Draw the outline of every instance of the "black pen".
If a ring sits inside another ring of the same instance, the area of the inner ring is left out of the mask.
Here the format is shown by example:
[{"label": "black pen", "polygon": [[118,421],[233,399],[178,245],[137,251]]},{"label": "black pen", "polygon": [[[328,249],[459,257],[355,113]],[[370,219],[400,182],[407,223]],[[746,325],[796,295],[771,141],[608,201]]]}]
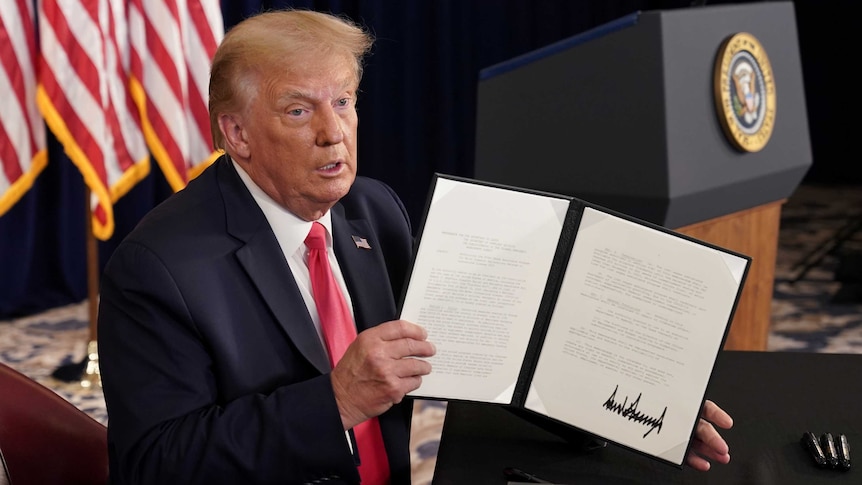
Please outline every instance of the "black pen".
[{"label": "black pen", "polygon": [[528,473],[517,468],[512,467],[508,467],[503,470],[505,476],[512,481],[520,482],[533,483],[545,483],[547,484],[554,483],[540,478],[535,475]]}]

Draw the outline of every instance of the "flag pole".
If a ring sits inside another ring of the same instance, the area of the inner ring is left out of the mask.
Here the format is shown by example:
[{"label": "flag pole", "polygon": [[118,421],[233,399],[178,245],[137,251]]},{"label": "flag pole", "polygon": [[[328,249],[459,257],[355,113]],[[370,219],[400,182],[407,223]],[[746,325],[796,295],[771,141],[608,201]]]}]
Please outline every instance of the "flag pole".
[{"label": "flag pole", "polygon": [[101,387],[101,381],[98,363],[97,336],[97,326],[99,298],[99,278],[98,245],[92,229],[92,216],[89,187],[85,186],[85,218],[87,265],[89,333],[86,361],[86,367],[80,383],[82,387],[91,387],[95,385]]},{"label": "flag pole", "polygon": [[91,192],[89,188],[85,183],[84,188],[85,214],[86,254],[88,301],[88,329],[87,354],[81,362],[63,365],[56,369],[52,375],[56,378],[68,382],[79,381],[81,387],[88,388],[96,386],[101,387],[101,381],[98,363],[97,336],[98,298],[99,291],[98,246],[92,228],[92,214],[90,202]]}]

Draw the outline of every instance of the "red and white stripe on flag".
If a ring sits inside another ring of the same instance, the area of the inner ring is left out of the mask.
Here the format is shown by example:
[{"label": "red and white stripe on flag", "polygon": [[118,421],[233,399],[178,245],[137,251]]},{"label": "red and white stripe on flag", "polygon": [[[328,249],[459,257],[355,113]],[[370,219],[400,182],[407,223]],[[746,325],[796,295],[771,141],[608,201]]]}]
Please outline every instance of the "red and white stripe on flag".
[{"label": "red and white stripe on flag", "polygon": [[152,153],[173,189],[180,190],[220,155],[212,149],[208,112],[208,81],[212,57],[224,34],[223,19],[219,0],[129,0],[129,16],[132,51],[132,93],[143,114],[145,137]]},{"label": "red and white stripe on flag", "polygon": [[0,92],[5,94],[0,116],[0,215],[5,214],[32,186],[37,176],[47,164],[46,138],[43,119],[36,106],[36,32],[32,0],[3,0],[0,4]]},{"label": "red and white stripe on flag", "polygon": [[114,229],[113,204],[149,173],[149,155],[143,135],[140,114],[129,92],[130,53],[125,3],[112,0],[39,0],[41,58],[39,66],[37,102],[48,126],[63,146],[69,157],[81,172],[91,194],[94,236],[103,240],[110,238]]}]

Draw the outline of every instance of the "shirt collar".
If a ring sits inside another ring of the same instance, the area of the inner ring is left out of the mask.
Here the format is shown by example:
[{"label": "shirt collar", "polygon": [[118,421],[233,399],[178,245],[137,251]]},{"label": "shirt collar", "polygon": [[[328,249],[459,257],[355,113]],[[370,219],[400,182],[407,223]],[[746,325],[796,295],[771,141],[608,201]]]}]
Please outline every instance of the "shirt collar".
[{"label": "shirt collar", "polygon": [[[276,237],[283,251],[287,255],[292,254],[302,246],[311,228],[312,222],[305,221],[276,202],[259,187],[254,182],[251,178],[236,162],[230,159],[241,179],[264,214]],[[327,236],[327,247],[332,248],[332,228],[330,211],[327,211],[318,221],[326,228]]]}]

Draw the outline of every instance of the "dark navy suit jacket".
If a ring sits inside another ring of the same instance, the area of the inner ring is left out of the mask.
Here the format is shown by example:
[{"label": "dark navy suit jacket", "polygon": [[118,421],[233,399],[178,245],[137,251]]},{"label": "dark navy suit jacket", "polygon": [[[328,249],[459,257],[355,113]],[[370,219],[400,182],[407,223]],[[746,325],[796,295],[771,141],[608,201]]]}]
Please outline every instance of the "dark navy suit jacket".
[{"label": "dark navy suit jacket", "polygon": [[[301,483],[330,478],[325,483],[356,483],[359,479],[341,424],[330,382],[328,360],[296,284],[270,226],[228,159],[222,157],[182,190],[151,211],[113,253],[102,278],[98,326],[99,360],[108,415],[109,450],[112,482],[164,484]],[[392,190],[376,180],[358,177],[349,194],[331,209],[335,252],[352,299],[358,331],[396,318],[396,303],[411,260],[413,240],[406,210]],[[407,400],[380,417],[394,483],[410,483],[408,436],[411,404]],[[358,248],[351,236],[365,238],[372,249]]]}]

